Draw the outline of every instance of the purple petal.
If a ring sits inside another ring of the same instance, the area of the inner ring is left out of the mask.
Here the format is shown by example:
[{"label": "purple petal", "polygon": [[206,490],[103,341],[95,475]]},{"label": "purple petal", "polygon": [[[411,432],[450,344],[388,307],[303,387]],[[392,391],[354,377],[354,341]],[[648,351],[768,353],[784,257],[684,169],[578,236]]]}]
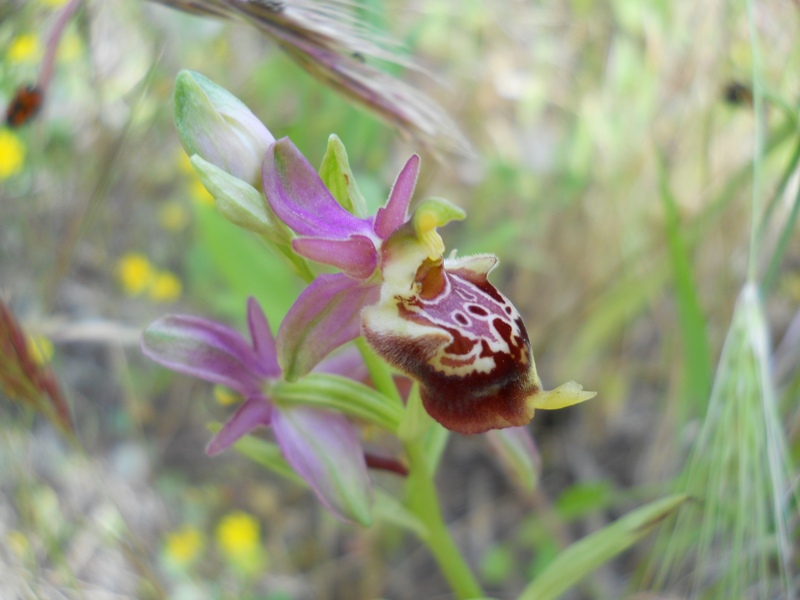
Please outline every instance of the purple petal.
[{"label": "purple petal", "polygon": [[170,369],[229,387],[246,397],[260,391],[262,379],[269,374],[254,350],[238,332],[215,322],[191,316],[181,315],[168,315],[154,322],[145,330],[142,340],[142,350],[145,355]]},{"label": "purple petal", "polygon": [[332,240],[317,238],[300,238],[293,241],[293,248],[298,254],[315,261],[337,267],[352,277],[358,279],[368,279],[378,265],[378,255],[374,243],[371,239],[356,234],[347,240]]},{"label": "purple petal", "polygon": [[213,456],[225,450],[245,435],[260,426],[269,426],[273,409],[272,404],[261,394],[248,398],[244,403],[212,439],[206,449],[207,455]]},{"label": "purple petal", "polygon": [[358,219],[339,205],[325,186],[313,167],[288,138],[284,138],[270,146],[264,161],[262,171],[264,192],[271,207],[275,213],[283,222],[300,235],[319,237],[330,239],[346,239],[353,234],[373,235],[371,221],[367,219]]},{"label": "purple petal", "polygon": [[247,306],[248,322],[251,337],[253,342],[253,346],[261,364],[269,377],[280,377],[281,373],[277,360],[275,341],[264,313],[258,302],[255,298],[249,297]]},{"label": "purple petal", "polygon": [[379,295],[379,286],[364,284],[342,274],[319,275],[298,298],[282,322],[277,337],[278,360],[286,379],[292,381],[306,374],[334,349],[360,336],[360,312],[363,307],[377,302]]},{"label": "purple petal", "polygon": [[363,453],[355,429],[345,418],[340,415],[300,406],[274,408],[272,424],[276,439],[286,460],[310,486],[326,508],[339,518],[348,521],[354,521],[366,526],[371,525],[371,485]]},{"label": "purple petal", "polygon": [[313,369],[316,372],[334,374],[340,375],[356,381],[365,382],[369,381],[369,373],[359,349],[352,345],[350,345],[326,358]]},{"label": "purple petal", "polygon": [[409,205],[414,191],[419,170],[419,155],[412,155],[399,174],[393,186],[386,204],[383,208],[379,209],[376,215],[374,230],[381,239],[387,239],[391,233],[401,226],[405,222]]}]

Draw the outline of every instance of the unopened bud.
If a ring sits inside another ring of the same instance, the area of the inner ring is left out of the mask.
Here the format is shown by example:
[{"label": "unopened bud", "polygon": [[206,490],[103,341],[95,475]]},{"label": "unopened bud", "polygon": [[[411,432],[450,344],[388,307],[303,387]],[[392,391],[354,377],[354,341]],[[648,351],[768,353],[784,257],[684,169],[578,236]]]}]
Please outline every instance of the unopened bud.
[{"label": "unopened bud", "polygon": [[176,126],[183,145],[189,157],[196,154],[230,174],[256,187],[261,186],[261,166],[269,146],[275,138],[246,105],[230,93],[200,74],[189,71],[183,71],[177,76],[174,95]]}]

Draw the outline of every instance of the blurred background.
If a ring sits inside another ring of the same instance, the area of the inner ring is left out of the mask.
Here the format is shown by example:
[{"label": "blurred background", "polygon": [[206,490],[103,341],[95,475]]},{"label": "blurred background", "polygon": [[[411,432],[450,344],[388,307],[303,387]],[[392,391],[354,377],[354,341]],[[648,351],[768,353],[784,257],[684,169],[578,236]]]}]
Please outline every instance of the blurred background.
[{"label": "blurred background", "polygon": [[[314,80],[254,27],[189,15],[150,1],[87,1],[65,29],[41,112],[25,127],[0,129],[0,297],[15,313],[45,365],[50,363],[71,406],[79,446],[71,445],[47,422],[0,391],[0,588],[3,598],[448,599],[449,591],[427,551],[395,525],[379,522],[368,530],[335,522],[307,491],[273,476],[233,451],[212,459],[205,456],[209,421],[220,421],[233,410],[223,393],[145,361],[139,349],[140,330],[165,312],[197,313],[244,329],[245,299],[253,294],[263,302],[274,331],[302,285],[259,241],[224,221],[192,171],[174,130],[171,92],[179,69],[197,70],[240,97],[278,138],[289,135],[311,162],[319,165],[330,132],[343,139],[361,190],[374,207],[382,204],[398,170],[413,151],[424,159],[416,198],[443,196],[466,209],[468,218],[441,231],[449,250],[495,253],[501,261],[491,278],[524,315],[540,374],[547,387],[574,378],[598,393],[596,400],[555,413],[539,412],[530,426],[542,463],[536,490],[522,490],[502,469],[482,436],[451,436],[438,481],[448,523],[493,598],[512,598],[566,545],[674,487],[705,419],[712,382],[749,262],[761,286],[775,369],[775,404],[790,458],[800,452],[797,366],[800,326],[790,327],[800,304],[800,242],[796,236],[800,5],[794,2],[519,0],[363,0],[353,11],[371,27],[400,41],[418,69],[379,65],[439,103],[473,144],[474,157],[431,152]],[[6,107],[19,87],[36,80],[50,30],[63,0],[5,0],[0,9],[0,107]],[[662,551],[646,542],[600,569],[567,597],[594,599],[679,597],[649,590],[648,566]],[[377,473],[375,482],[391,491],[401,488],[395,476]],[[715,442],[728,449],[743,445],[734,429]]]}]

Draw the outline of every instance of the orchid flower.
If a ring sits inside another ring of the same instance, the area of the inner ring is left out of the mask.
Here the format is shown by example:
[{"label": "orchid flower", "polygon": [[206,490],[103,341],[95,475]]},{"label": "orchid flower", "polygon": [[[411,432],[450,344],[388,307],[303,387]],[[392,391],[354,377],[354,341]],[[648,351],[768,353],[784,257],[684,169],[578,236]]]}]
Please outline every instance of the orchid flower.
[{"label": "orchid flower", "polygon": [[302,294],[281,325],[277,338],[277,358],[289,380],[305,375],[334,348],[362,335],[383,359],[418,382],[426,412],[449,430],[470,434],[529,423],[536,408],[557,409],[594,397],[574,381],[544,392],[535,367],[530,341],[521,317],[515,306],[490,283],[487,276],[497,263],[497,258],[490,254],[444,259],[444,244],[436,229],[450,221],[465,218],[462,210],[444,200],[432,199],[420,203],[410,217],[408,211],[419,171],[419,156],[413,155],[398,174],[385,205],[372,217],[358,217],[343,208],[307,160],[287,137],[270,145],[263,166],[263,191],[274,214],[299,236],[291,242],[295,252],[303,257],[339,268],[341,273],[319,275]]},{"label": "orchid flower", "polygon": [[[142,351],[151,359],[173,370],[228,387],[241,395],[246,400],[208,444],[207,453],[212,456],[221,452],[245,435],[260,426],[270,426],[285,459],[310,486],[324,505],[339,518],[367,525],[371,522],[370,511],[371,487],[364,456],[355,429],[343,415],[302,406],[286,406],[277,404],[269,398],[270,386],[281,379],[281,371],[276,358],[275,342],[263,311],[254,298],[248,299],[248,320],[251,342],[246,341],[237,331],[212,321],[185,315],[168,315],[151,324],[143,334]],[[337,356],[318,366],[318,370],[330,372],[348,370]]]}]

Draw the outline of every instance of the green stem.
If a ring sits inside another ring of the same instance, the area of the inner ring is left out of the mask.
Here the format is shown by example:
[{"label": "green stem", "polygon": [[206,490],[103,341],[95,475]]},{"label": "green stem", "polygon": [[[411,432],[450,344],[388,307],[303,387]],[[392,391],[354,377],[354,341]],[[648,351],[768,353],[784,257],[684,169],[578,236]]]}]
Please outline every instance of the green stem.
[{"label": "green stem", "polygon": [[371,378],[376,389],[395,402],[398,406],[403,407],[403,400],[395,384],[388,366],[368,345],[363,337],[359,337],[355,341],[357,347],[360,351]]},{"label": "green stem", "polygon": [[454,541],[443,520],[438,498],[432,476],[420,442],[415,440],[406,443],[406,450],[409,463],[409,472],[407,506],[426,526],[426,534],[421,537],[435,558],[445,577],[458,598],[462,600],[486,597],[478,582]]}]

